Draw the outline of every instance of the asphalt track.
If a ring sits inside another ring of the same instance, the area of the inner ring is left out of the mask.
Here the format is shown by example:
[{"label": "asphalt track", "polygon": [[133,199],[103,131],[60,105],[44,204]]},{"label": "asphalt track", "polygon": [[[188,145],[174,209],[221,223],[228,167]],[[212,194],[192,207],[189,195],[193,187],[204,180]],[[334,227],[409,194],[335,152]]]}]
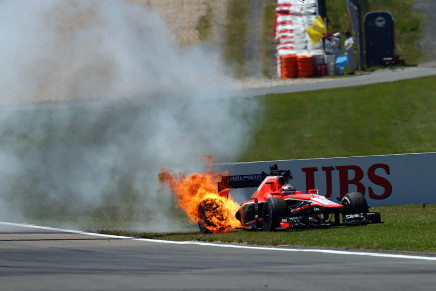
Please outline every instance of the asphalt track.
[{"label": "asphalt track", "polygon": [[270,87],[253,88],[242,90],[240,94],[244,96],[257,96],[269,94],[291,93],[309,91],[340,88],[373,84],[399,81],[409,79],[432,76],[436,76],[436,61],[424,65],[380,70],[370,73],[366,73],[343,78],[326,78],[316,82],[311,82],[287,85],[281,85]]},{"label": "asphalt track", "polygon": [[335,290],[432,290],[436,283],[436,256],[397,253],[393,254],[355,251],[285,247],[264,247],[188,242],[175,243],[155,240],[139,240],[63,230],[6,223],[0,223],[0,285],[2,290],[178,290]]},{"label": "asphalt track", "polygon": [[[9,290],[200,290],[394,290],[433,290],[436,285],[436,256],[431,254],[387,253],[364,252],[355,250],[315,249],[288,247],[264,247],[188,242],[177,243],[153,240],[139,240],[64,230],[0,222],[0,290]],[[432,75],[436,75],[436,67],[428,66],[382,71],[353,77],[286,86],[245,90],[245,95],[306,91],[393,81]]]}]

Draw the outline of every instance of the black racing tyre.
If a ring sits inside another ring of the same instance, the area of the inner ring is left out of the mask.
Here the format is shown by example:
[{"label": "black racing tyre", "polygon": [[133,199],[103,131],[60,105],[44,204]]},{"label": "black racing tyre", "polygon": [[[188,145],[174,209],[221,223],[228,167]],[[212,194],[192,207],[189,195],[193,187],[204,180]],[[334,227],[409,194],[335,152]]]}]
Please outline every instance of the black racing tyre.
[{"label": "black racing tyre", "polygon": [[[198,213],[198,223],[201,233],[205,234],[210,233],[214,233],[215,231],[219,232],[224,230],[229,227],[227,227],[217,224],[213,221],[225,221],[227,213],[222,210],[223,203],[220,199],[209,198],[202,201],[199,206]],[[214,219],[208,219],[212,217]]]},{"label": "black racing tyre", "polygon": [[368,213],[368,205],[366,200],[364,196],[359,192],[353,192],[345,195],[342,200],[342,204],[344,209],[344,214]]},{"label": "black racing tyre", "polygon": [[206,215],[206,207],[207,207],[204,202],[202,202],[199,207],[198,217],[199,217],[198,225],[201,233],[204,234],[208,234],[212,233],[208,228],[208,226],[211,226],[211,224],[208,219]]},{"label": "black racing tyre", "polygon": [[277,227],[279,227],[280,223],[280,218],[287,216],[287,209],[288,211],[287,205],[283,198],[268,198],[264,205],[263,210],[263,229],[266,231],[273,231]]}]

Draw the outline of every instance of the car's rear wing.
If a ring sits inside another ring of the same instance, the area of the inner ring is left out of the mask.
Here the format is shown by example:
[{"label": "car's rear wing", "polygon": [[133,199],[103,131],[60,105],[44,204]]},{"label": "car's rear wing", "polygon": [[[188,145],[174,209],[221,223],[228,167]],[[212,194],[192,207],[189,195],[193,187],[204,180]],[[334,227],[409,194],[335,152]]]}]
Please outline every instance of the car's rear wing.
[{"label": "car's rear wing", "polygon": [[287,181],[292,179],[291,170],[278,170],[277,164],[272,165],[274,166],[270,166],[270,173],[261,172],[260,174],[235,175],[227,176],[223,176],[221,182],[218,182],[218,193],[225,189],[236,188],[251,188],[258,187],[263,181],[267,176],[283,176]]},{"label": "car's rear wing", "polygon": [[218,183],[218,191],[220,192],[225,189],[236,188],[243,188],[258,187],[262,182],[266,176],[266,172],[261,174],[255,174],[241,175],[227,176],[223,176],[221,181],[219,182]]}]

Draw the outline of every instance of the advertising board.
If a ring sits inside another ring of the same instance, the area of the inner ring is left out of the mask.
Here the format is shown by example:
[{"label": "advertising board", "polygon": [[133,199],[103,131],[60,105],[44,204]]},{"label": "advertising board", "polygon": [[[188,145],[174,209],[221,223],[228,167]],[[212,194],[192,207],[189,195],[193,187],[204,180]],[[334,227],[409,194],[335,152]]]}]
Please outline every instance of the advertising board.
[{"label": "advertising board", "polygon": [[[230,175],[252,175],[270,172],[270,167],[276,165],[279,170],[290,170],[292,178],[289,182],[298,190],[307,191],[311,189],[319,189],[319,194],[327,197],[334,201],[340,201],[344,194],[351,192],[360,192],[364,194],[370,206],[417,204],[436,203],[436,153],[407,154],[334,158],[290,160],[266,161],[259,162],[222,164],[218,166],[218,170],[228,170]],[[246,188],[244,189],[232,189],[231,194],[235,201],[240,203],[248,199],[256,188]]]}]

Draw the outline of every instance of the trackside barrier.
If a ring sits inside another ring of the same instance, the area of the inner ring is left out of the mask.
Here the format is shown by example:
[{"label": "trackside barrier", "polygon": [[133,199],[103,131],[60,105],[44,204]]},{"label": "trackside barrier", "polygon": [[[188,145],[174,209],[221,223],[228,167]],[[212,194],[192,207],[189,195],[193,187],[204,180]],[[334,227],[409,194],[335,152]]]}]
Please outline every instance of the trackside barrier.
[{"label": "trackside barrier", "polygon": [[[294,78],[299,77],[303,78],[312,77],[314,74],[314,68],[313,55],[324,55],[321,41],[313,45],[311,40],[306,31],[316,18],[317,4],[317,0],[277,0],[277,3],[273,33],[277,41],[277,70],[278,76],[282,79]],[[296,67],[294,64],[294,59],[298,55],[298,63]]]},{"label": "trackside barrier", "polygon": [[[276,164],[280,170],[291,170],[293,179],[289,182],[299,190],[319,189],[319,193],[337,202],[348,192],[360,192],[364,194],[370,206],[398,205],[436,203],[436,151],[428,153],[369,156],[353,157],[344,157],[320,159],[285,160],[244,163],[230,163],[217,165],[216,169],[221,171],[228,170],[231,175],[239,175],[258,174],[264,172],[269,173],[270,167]],[[231,196],[240,203],[248,199],[255,189],[249,188],[247,189],[231,189]]]}]

